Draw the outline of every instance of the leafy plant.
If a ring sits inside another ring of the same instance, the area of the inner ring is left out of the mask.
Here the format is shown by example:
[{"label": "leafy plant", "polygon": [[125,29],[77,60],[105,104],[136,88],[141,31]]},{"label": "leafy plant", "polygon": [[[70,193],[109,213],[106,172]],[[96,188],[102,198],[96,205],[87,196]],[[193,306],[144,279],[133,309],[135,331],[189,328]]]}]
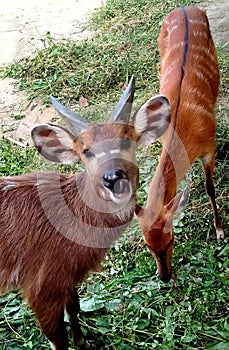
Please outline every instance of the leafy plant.
[{"label": "leafy plant", "polygon": [[[176,241],[173,258],[174,269],[178,276],[177,287],[173,287],[173,282],[164,285],[157,277],[155,263],[145,245],[136,221],[133,221],[126,232],[112,248],[103,265],[103,271],[98,274],[92,274],[87,281],[81,284],[79,290],[81,297],[81,323],[87,336],[96,340],[99,349],[143,350],[147,349],[174,350],[178,349],[215,350],[227,349],[229,344],[228,301],[229,268],[227,259],[229,251],[228,238],[220,245],[216,243],[212,211],[205,191],[202,170],[199,163],[195,163],[190,171],[191,191],[189,203],[183,214],[174,222]],[[21,89],[25,89],[31,98],[39,95],[44,97],[44,103],[48,103],[47,96],[51,93],[66,103],[78,104],[81,95],[87,99],[89,106],[83,108],[84,114],[92,120],[98,121],[107,118],[111,104],[115,101],[128,77],[135,72],[137,79],[136,106],[158,91],[158,64],[157,37],[162,18],[172,9],[180,5],[178,1],[121,0],[115,1],[107,0],[106,5],[96,12],[90,23],[91,28],[96,29],[96,34],[92,39],[79,43],[67,42],[61,43],[53,41],[49,33],[45,39],[49,47],[45,50],[38,53],[31,59],[23,60],[5,69],[4,74],[16,78]],[[38,328],[33,314],[17,293],[13,293],[0,297],[0,350],[23,349],[49,349],[49,346]],[[218,123],[217,136],[218,141],[215,174],[216,194],[225,230],[228,226],[228,187],[229,183],[228,150],[228,110],[226,106],[226,56],[221,47],[217,47],[222,80],[217,112]],[[45,163],[32,148],[23,149],[13,145],[5,140],[0,140],[0,176],[16,175],[39,169],[49,169],[68,172],[78,171],[79,167],[55,166]],[[140,178],[138,192],[139,203],[144,205],[148,188],[157,164],[161,149],[160,143],[147,147],[143,147],[138,151],[137,158],[140,165]],[[183,4],[192,3],[187,0]]]}]

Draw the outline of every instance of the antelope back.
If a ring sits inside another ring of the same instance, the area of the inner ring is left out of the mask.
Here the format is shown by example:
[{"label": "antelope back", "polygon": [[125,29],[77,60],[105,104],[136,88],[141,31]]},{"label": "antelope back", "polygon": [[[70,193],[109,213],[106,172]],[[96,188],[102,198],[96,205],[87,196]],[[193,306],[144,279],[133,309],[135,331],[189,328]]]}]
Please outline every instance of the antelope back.
[{"label": "antelope back", "polygon": [[[206,135],[211,138],[215,132],[214,109],[218,93],[219,85],[219,74],[217,57],[214,45],[210,31],[208,19],[205,12],[194,6],[178,8],[169,13],[163,21],[158,41],[159,45],[161,70],[160,73],[160,92],[168,98],[171,106],[171,124],[178,134],[187,149],[190,159],[190,163],[199,156],[200,152],[205,152],[205,145]],[[187,130],[191,129],[192,138],[197,132],[197,139],[187,138]],[[191,151],[192,146],[198,144],[198,149],[194,146],[194,152]],[[168,136],[165,134],[163,140]],[[202,136],[200,140],[198,136]]]},{"label": "antelope back", "polygon": [[169,281],[172,271],[171,260],[174,243],[174,236],[172,228],[172,224],[175,213],[181,211],[188,199],[187,191],[176,194],[176,189],[191,164],[198,158],[208,161],[214,158],[215,148],[215,131],[216,125],[214,113],[214,109],[219,87],[219,75],[217,58],[213,41],[210,32],[208,20],[205,12],[196,7],[191,6],[178,8],[169,13],[163,21],[158,40],[160,56],[160,92],[168,98],[171,108],[171,119],[170,126],[162,136],[163,148],[161,158],[150,186],[146,208],[139,210],[138,219],[145,241],[156,261],[160,278],[164,281]]}]

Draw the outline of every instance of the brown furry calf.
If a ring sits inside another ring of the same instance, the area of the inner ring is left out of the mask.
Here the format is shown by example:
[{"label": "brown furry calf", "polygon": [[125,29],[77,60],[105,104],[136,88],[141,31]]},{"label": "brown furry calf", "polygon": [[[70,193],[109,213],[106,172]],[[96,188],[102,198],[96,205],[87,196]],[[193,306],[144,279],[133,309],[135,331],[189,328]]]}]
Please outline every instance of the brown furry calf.
[{"label": "brown furry calf", "polygon": [[27,299],[35,313],[41,328],[51,344],[52,349],[61,350],[68,349],[68,338],[64,323],[64,311],[69,319],[75,346],[81,349],[90,349],[94,346],[86,341],[82,333],[78,322],[79,302],[75,286],[90,270],[95,270],[103,259],[109,247],[125,229],[133,216],[136,203],[135,194],[138,182],[138,168],[135,161],[135,151],[137,144],[151,142],[160,136],[167,128],[170,116],[170,109],[167,99],[161,95],[153,98],[146,102],[135,115],[130,125],[129,123],[134,87],[133,77],[114,111],[112,119],[107,124],[90,126],[83,118],[68,110],[57,101],[52,99],[59,113],[69,121],[73,133],[59,127],[51,125],[36,126],[31,133],[36,149],[45,157],[53,162],[69,163],[80,160],[86,165],[86,172],[69,175],[46,172],[40,172],[0,179],[0,288],[5,290],[15,286],[23,290],[23,297]]}]

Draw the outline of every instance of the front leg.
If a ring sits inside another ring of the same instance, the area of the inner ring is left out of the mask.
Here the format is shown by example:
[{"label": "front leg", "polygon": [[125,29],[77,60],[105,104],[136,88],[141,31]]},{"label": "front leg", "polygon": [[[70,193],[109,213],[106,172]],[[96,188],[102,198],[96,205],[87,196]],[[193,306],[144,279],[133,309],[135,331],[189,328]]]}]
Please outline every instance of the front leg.
[{"label": "front leg", "polygon": [[95,345],[92,343],[86,340],[83,334],[79,324],[78,318],[77,316],[80,310],[79,296],[78,295],[77,291],[74,289],[71,300],[66,304],[66,311],[69,321],[72,333],[73,340],[75,345],[80,349],[84,350],[91,349],[95,349]]},{"label": "front leg", "polygon": [[62,302],[61,297],[56,300],[50,298],[49,300],[40,298],[37,300],[30,303],[35,313],[41,328],[43,332],[49,340],[50,345],[52,350],[68,350],[69,348],[68,336],[64,321],[64,308]]}]

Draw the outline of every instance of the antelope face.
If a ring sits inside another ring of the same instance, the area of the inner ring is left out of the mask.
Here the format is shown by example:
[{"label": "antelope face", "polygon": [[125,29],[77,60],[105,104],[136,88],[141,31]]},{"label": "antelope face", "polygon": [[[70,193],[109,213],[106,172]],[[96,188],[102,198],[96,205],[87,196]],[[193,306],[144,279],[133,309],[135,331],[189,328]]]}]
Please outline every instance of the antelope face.
[{"label": "antelope face", "polygon": [[[161,205],[156,204],[154,208],[151,208],[148,204],[144,209],[137,205],[135,211],[140,226],[142,231],[145,242],[156,262],[159,276],[163,282],[167,282],[171,279],[172,273],[172,269],[171,262],[174,245],[173,220],[175,213],[178,214],[182,211],[188,200],[189,194],[189,189],[187,185],[183,192],[179,192],[167,205],[159,204]],[[148,196],[154,196],[151,191]],[[161,203],[160,199],[158,203]],[[156,192],[158,197],[158,193]]]},{"label": "antelope face", "polygon": [[163,282],[167,282],[171,279],[172,273],[171,258],[172,260],[172,253],[174,245],[174,236],[172,228],[172,219],[166,215],[167,209],[166,207],[162,207],[160,212],[156,214],[150,207],[142,208],[137,205],[136,209],[136,213],[139,224],[141,228],[144,240],[148,248],[156,261],[158,273],[160,278]]},{"label": "antelope face", "polygon": [[95,126],[79,135],[76,145],[76,150],[86,167],[88,177],[93,186],[98,197],[105,201],[111,201],[117,204],[128,202],[131,197],[134,196],[137,188],[139,173],[135,158],[135,153],[138,136],[135,131],[133,126],[115,123],[110,123],[103,125]]},{"label": "antelope face", "polygon": [[[86,183],[86,190],[84,191],[85,200],[92,201],[98,211],[104,211],[105,205],[110,209],[109,204],[126,204],[130,199],[135,197],[138,180],[138,168],[135,161],[135,152],[137,144],[150,144],[162,135],[168,127],[170,119],[170,107],[167,98],[161,95],[153,97],[140,107],[140,108],[134,115],[130,124],[131,107],[132,107],[134,88],[134,77],[132,77],[127,88],[115,108],[109,121],[101,125],[90,125],[84,118],[68,109],[52,97],[51,99],[59,114],[65,118],[72,132],[60,127],[45,124],[36,126],[32,131],[32,137],[36,148],[44,157],[52,161],[67,164],[81,160],[86,165],[86,176],[83,178]],[[135,203],[132,203],[131,210],[134,210]]]},{"label": "antelope face", "polygon": [[172,267],[171,265],[172,253],[174,245],[174,235],[172,231],[168,232],[164,232],[163,226],[159,222],[155,222],[147,231],[143,232],[144,239],[146,244],[154,258],[156,262],[157,266],[158,274],[160,278],[163,282],[169,282],[171,278],[172,274]]}]

